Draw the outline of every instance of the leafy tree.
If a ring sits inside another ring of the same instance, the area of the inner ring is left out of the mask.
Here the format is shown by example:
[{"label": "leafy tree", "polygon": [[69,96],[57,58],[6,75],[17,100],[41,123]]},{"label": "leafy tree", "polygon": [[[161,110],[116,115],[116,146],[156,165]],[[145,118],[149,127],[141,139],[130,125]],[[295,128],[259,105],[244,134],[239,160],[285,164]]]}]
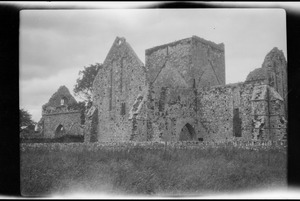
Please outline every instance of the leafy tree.
[{"label": "leafy tree", "polygon": [[27,111],[24,109],[22,108],[19,110],[20,120],[19,124],[20,130],[22,126],[30,126],[34,124],[35,123],[32,119],[32,115]]},{"label": "leafy tree", "polygon": [[87,108],[85,105],[86,105],[85,102],[81,101],[79,101],[79,102],[75,104],[75,103],[69,105],[68,108],[69,109],[71,108],[75,110],[79,110],[81,114],[80,119],[81,117],[81,124],[84,124],[85,122],[85,112]]},{"label": "leafy tree", "polygon": [[92,101],[92,90],[93,82],[100,68],[102,68],[102,64],[98,63],[96,63],[84,68],[84,70],[80,71],[79,72],[79,77],[76,81],[76,85],[74,87],[74,94],[84,100],[85,103],[89,106]]}]

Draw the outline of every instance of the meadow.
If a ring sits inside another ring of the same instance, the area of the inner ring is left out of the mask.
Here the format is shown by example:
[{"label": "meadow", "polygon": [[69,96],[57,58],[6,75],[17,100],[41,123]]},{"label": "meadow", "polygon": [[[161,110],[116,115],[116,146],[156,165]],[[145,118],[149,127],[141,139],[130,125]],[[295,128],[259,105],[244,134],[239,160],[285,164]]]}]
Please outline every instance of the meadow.
[{"label": "meadow", "polygon": [[208,147],[204,149],[195,148],[191,149],[170,147],[166,149],[148,149],[141,146],[118,149],[88,149],[84,148],[71,150],[54,148],[21,149],[21,190],[23,196],[41,196],[64,195],[75,192],[94,193],[103,193],[113,195],[139,195],[154,196],[158,195],[175,196],[202,195],[226,192],[236,192],[260,189],[270,189],[278,187],[287,187],[287,159],[286,152],[279,149],[243,149],[232,146]]}]

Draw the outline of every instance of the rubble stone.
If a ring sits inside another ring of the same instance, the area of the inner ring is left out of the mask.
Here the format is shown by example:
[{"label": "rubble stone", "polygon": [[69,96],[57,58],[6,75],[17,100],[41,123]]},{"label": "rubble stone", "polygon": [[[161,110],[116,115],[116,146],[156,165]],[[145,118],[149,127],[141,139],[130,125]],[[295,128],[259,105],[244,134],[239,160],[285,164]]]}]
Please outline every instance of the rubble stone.
[{"label": "rubble stone", "polygon": [[82,135],[81,122],[80,115],[80,111],[76,110],[75,105],[78,103],[70,93],[67,87],[61,86],[58,91],[53,94],[47,103],[43,105],[42,110],[42,117],[38,124],[42,133],[44,138],[49,138],[60,137],[67,134],[70,135]]},{"label": "rubble stone", "polygon": [[99,142],[149,141],[156,142],[198,141],[211,142],[236,141],[249,141],[284,140],[286,136],[287,92],[286,61],[282,52],[276,48],[272,49],[267,55],[261,67],[250,72],[245,82],[225,85],[225,63],[224,44],[216,44],[196,36],[188,38],[148,49],[145,51],[146,57],[145,65],[141,62],[125,39],[117,37],[104,62],[104,68],[100,69],[94,83],[93,103],[98,110],[98,131],[97,138]]}]

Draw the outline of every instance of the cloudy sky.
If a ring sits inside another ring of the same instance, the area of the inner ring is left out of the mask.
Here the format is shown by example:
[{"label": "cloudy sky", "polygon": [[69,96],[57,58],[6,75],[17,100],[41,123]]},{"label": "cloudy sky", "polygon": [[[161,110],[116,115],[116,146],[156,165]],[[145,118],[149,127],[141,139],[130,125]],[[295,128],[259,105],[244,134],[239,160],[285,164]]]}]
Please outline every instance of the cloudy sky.
[{"label": "cloudy sky", "polygon": [[82,10],[48,10],[22,10],[20,16],[20,107],[24,108],[31,113],[34,121],[38,121],[41,117],[41,108],[61,85],[67,86],[72,94],[79,70],[91,64],[103,62],[116,36],[125,37],[142,61],[145,62],[145,49],[196,35],[210,41],[225,44],[226,83],[243,82],[250,71],[261,66],[265,56],[273,47],[277,47],[283,51],[286,58],[286,12],[282,9],[170,9],[166,10],[160,9],[104,9]]}]

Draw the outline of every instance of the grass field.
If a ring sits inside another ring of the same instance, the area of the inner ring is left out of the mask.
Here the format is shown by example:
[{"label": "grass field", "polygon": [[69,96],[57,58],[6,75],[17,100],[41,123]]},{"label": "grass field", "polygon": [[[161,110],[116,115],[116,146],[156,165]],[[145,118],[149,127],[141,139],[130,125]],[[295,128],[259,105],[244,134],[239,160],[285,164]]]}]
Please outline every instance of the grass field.
[{"label": "grass field", "polygon": [[187,195],[194,194],[199,195],[222,192],[232,192],[257,189],[271,189],[275,187],[282,187],[286,186],[287,168],[286,153],[276,150],[261,150],[257,151],[234,148],[236,147],[226,148],[190,149],[183,149],[151,150],[140,148],[130,148],[124,151],[101,150],[95,151],[65,151],[53,150],[49,151],[44,149],[38,150],[29,150],[21,152],[21,185],[22,195],[27,196],[50,196],[56,194],[62,195],[73,192],[98,193],[136,195]]}]

